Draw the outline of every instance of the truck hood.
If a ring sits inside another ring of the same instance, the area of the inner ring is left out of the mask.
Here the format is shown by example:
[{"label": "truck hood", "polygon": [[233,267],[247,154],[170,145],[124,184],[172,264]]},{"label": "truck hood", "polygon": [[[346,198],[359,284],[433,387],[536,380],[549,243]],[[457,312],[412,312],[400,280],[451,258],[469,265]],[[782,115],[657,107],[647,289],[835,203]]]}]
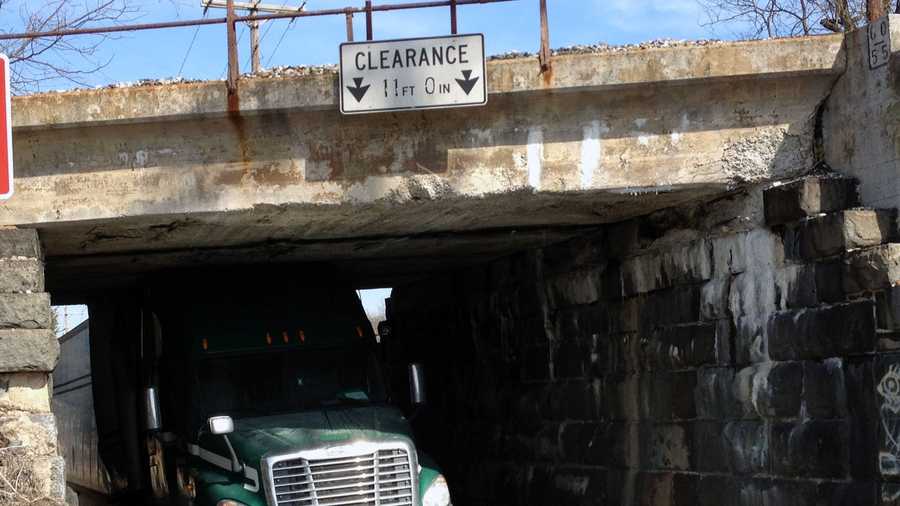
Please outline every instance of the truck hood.
[{"label": "truck hood", "polygon": [[385,406],[369,406],[365,407],[327,409],[254,418],[238,419],[234,421],[235,431],[229,438],[241,460],[254,467],[259,466],[260,460],[266,456],[283,454],[333,444],[341,444],[361,440],[377,441],[394,440],[412,440],[412,433],[408,422],[396,408]]}]

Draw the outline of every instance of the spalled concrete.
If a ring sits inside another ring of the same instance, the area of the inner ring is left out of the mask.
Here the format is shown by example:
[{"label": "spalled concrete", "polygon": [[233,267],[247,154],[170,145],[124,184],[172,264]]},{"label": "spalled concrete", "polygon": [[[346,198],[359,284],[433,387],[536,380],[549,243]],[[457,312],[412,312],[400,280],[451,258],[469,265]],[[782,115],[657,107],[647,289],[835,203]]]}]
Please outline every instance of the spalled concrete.
[{"label": "spalled concrete", "polygon": [[565,238],[561,230],[613,222],[717,194],[739,184],[796,175],[814,165],[815,111],[844,67],[839,36],[746,43],[721,43],[557,56],[551,73],[541,74],[533,57],[489,62],[490,104],[478,109],[340,117],[335,102],[336,75],[329,71],[301,77],[243,79],[237,103],[229,110],[223,82],[206,82],[80,91],[17,98],[14,105],[17,194],[0,208],[0,223],[40,228],[52,270],[57,261],[73,267],[93,256],[104,255],[107,268],[154,268],[144,260],[150,252],[159,264],[176,263],[202,252],[204,262],[235,249],[286,260],[432,257],[433,237],[444,236],[440,246],[456,257],[484,259],[503,251],[477,246],[484,233],[499,243],[512,231]]}]

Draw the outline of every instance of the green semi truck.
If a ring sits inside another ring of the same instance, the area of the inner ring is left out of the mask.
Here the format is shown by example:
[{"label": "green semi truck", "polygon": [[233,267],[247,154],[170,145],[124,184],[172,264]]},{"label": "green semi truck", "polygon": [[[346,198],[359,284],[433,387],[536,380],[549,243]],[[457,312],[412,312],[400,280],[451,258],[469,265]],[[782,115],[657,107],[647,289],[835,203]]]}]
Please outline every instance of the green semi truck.
[{"label": "green semi truck", "polygon": [[[120,498],[154,503],[205,506],[409,505],[414,506],[449,506],[449,489],[436,464],[416,446],[410,423],[402,410],[393,403],[402,399],[408,415],[424,403],[424,375],[420,365],[404,364],[409,393],[392,391],[386,379],[387,361],[354,289],[319,276],[281,276],[273,284],[269,275],[217,276],[169,278],[133,298],[110,297],[91,304],[91,352],[99,453],[109,473],[109,491]],[[129,340],[127,329],[139,335]]]}]

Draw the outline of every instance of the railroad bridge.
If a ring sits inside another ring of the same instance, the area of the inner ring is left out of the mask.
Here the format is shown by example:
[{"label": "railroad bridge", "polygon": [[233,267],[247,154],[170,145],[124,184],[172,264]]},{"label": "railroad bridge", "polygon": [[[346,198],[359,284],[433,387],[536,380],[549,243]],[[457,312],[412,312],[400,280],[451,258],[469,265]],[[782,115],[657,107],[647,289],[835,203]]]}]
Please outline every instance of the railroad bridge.
[{"label": "railroad bridge", "polygon": [[127,291],[137,280],[164,270],[327,261],[360,288],[391,286],[395,334],[408,356],[424,363],[434,386],[432,411],[419,420],[425,443],[442,460],[459,504],[748,505],[895,504],[900,493],[900,433],[894,433],[900,319],[894,282],[900,278],[895,211],[900,201],[900,16],[890,16],[891,56],[887,65],[870,69],[866,33],[753,42],[680,44],[553,56],[552,71],[542,73],[536,58],[495,59],[488,62],[489,103],[481,108],[349,116],[338,114],[336,72],[316,68],[290,77],[241,79],[237,100],[229,102],[224,82],[154,84],[17,97],[13,102],[16,194],[0,208],[0,441],[27,447],[36,475],[52,496],[62,496],[64,486],[48,399],[57,346],[50,330],[50,304],[85,303]]}]

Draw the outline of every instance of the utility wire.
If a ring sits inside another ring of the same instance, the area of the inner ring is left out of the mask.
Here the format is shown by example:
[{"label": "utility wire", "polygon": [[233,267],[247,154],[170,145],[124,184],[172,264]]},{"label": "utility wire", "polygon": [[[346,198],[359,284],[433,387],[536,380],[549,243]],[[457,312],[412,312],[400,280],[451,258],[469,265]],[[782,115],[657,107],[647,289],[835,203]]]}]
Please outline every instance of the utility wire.
[{"label": "utility wire", "polygon": [[291,26],[294,22],[296,18],[292,18],[286,27],[282,35],[269,57],[266,62],[266,66],[269,66],[273,58],[277,52],[280,46],[284,40]]},{"label": "utility wire", "polygon": [[[274,25],[274,23],[269,22],[266,27],[261,37],[260,43],[261,42],[262,44],[262,42],[267,36],[271,30]],[[287,0],[281,5],[281,9],[286,9],[289,0]]]},{"label": "utility wire", "polygon": [[198,25],[195,30],[192,38],[188,48],[181,64],[177,75],[180,77],[182,76],[182,72],[193,47],[198,36],[200,28]]},{"label": "utility wire", "polygon": [[[275,48],[266,61],[267,68],[271,62],[274,55],[277,51],[281,44],[284,39],[286,33],[290,26],[296,19],[292,17],[286,28]],[[270,23],[267,27],[260,40],[260,47],[262,47],[262,43],[265,39],[271,30],[275,23]],[[303,10],[308,2],[307,1],[303,1],[297,10]],[[289,0],[282,3],[281,9],[286,9]]]},{"label": "utility wire", "polygon": [[[245,60],[245,68],[247,68],[251,67],[252,59],[252,55],[253,51],[251,46],[251,48],[249,52],[248,50],[248,55],[246,59]],[[263,40],[262,36],[259,40],[258,46],[261,50]],[[252,47],[252,43],[251,41],[251,45]]]},{"label": "utility wire", "polygon": [[[259,40],[259,50],[261,51],[263,46],[263,42],[264,42],[272,27],[275,24],[269,21]],[[252,58],[252,50],[251,53],[248,57],[245,65],[250,66]],[[280,9],[285,9],[289,0],[287,0],[281,5]]]},{"label": "utility wire", "polygon": [[[265,29],[262,34],[259,40],[259,46],[261,52],[263,44],[272,27],[275,24],[271,22],[267,22]],[[252,58],[252,54],[248,57],[246,65],[250,65]],[[287,1],[285,1],[280,8],[283,9],[287,7]]]},{"label": "utility wire", "polygon": [[[195,30],[188,48],[181,64],[177,75],[182,78],[183,69],[190,54],[197,38],[201,26],[199,24]],[[202,16],[205,18],[207,15],[209,8],[208,3],[203,10]]]}]

